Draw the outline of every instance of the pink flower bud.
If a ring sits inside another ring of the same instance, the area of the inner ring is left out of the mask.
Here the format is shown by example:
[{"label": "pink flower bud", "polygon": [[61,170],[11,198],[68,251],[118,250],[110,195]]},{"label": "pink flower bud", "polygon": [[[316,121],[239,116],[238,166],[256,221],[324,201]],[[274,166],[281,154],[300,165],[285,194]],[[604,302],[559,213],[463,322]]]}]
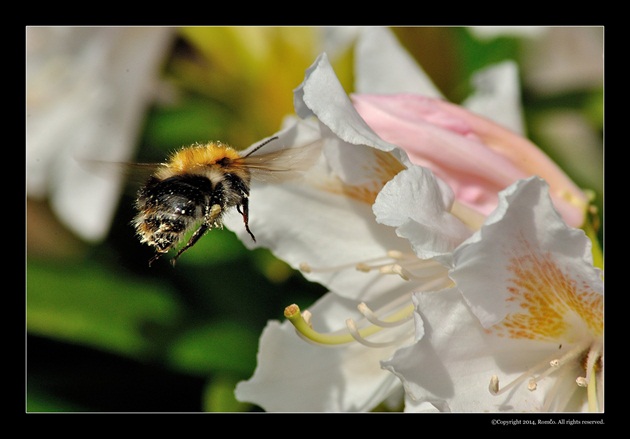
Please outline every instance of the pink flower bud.
[{"label": "pink flower bud", "polygon": [[581,227],[588,202],[586,195],[542,150],[525,138],[487,119],[472,113],[462,107],[437,99],[411,94],[383,95],[358,94],[351,96],[355,107],[365,121],[381,138],[404,149],[412,162],[430,169],[452,187],[458,201],[486,215],[496,208],[498,199],[496,194],[518,180],[536,175],[546,180],[549,185],[555,206],[570,226]]}]

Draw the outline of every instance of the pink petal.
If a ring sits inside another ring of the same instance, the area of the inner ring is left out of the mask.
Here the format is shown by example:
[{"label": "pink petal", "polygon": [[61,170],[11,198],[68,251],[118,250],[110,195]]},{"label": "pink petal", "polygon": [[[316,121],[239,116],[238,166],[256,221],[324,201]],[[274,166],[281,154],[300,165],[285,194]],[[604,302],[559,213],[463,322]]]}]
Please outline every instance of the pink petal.
[{"label": "pink petal", "polygon": [[488,214],[497,206],[497,193],[516,181],[534,175],[542,177],[550,184],[555,205],[569,224],[576,227],[582,224],[587,200],[585,195],[566,175],[558,166],[530,141],[482,117],[476,115],[459,106],[440,100],[412,94],[385,95],[370,95],[362,94],[351,97],[356,109],[372,129],[382,138],[403,148],[415,164],[427,167],[452,187],[458,200],[484,214]]}]

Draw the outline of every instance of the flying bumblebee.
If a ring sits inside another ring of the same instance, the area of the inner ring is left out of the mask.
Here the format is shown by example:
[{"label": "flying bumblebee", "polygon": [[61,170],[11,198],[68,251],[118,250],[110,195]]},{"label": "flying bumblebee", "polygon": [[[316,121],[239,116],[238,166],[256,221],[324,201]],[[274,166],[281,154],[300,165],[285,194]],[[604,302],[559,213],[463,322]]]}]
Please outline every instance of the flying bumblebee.
[{"label": "flying bumblebee", "polygon": [[132,222],[140,241],[155,248],[156,254],[149,262],[149,266],[164,254],[175,248],[191,231],[195,230],[185,245],[180,248],[171,261],[173,265],[182,253],[193,246],[209,230],[222,226],[222,216],[234,206],[243,218],[245,229],[255,242],[255,237],[249,227],[249,196],[252,179],[263,181],[282,181],[294,177],[310,165],[314,157],[312,144],[298,148],[289,148],[267,153],[257,153],[261,148],[278,138],[274,137],[265,141],[243,156],[230,146],[217,142],[185,147],[171,155],[167,162],[155,165],[155,170],[138,192],[135,204],[138,213]]}]

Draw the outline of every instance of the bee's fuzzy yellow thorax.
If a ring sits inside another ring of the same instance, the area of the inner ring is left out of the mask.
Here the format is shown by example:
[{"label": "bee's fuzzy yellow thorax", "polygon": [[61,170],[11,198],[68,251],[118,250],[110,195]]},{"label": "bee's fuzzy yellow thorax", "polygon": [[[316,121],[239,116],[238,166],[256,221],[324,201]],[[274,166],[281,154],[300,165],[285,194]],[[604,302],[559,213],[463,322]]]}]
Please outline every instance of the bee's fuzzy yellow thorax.
[{"label": "bee's fuzzy yellow thorax", "polygon": [[215,164],[222,159],[236,160],[240,157],[239,153],[231,147],[225,144],[218,142],[212,142],[201,145],[195,145],[183,148],[176,152],[171,156],[166,164],[169,174],[195,173],[195,171],[203,171],[203,169]]}]

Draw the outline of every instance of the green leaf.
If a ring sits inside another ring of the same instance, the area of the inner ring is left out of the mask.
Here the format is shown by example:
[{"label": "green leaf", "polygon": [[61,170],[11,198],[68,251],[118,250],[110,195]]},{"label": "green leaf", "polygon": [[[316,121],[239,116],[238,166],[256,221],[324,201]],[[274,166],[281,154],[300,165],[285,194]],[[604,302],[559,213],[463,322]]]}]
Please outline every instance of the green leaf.
[{"label": "green leaf", "polygon": [[26,411],[30,413],[70,412],[81,412],[85,410],[84,408],[56,397],[47,394],[38,390],[33,390],[30,386],[27,391],[26,406]]},{"label": "green leaf", "polygon": [[234,379],[230,374],[223,374],[209,381],[204,391],[203,398],[203,410],[207,412],[244,412],[251,409],[252,405],[248,403],[243,403],[237,400],[234,395],[234,390],[239,379]]},{"label": "green leaf", "polygon": [[102,267],[84,263],[69,263],[55,266],[31,261],[27,263],[27,329],[30,333],[66,341],[83,344],[117,353],[143,355],[159,344],[157,339],[161,330],[176,323],[180,314],[180,306],[173,298],[168,288],[162,284],[142,280],[110,271]]},{"label": "green leaf", "polygon": [[212,372],[230,372],[245,377],[250,375],[255,368],[258,339],[259,334],[255,330],[247,328],[235,321],[225,321],[212,323],[191,329],[172,342],[170,346],[168,361],[171,365],[188,373],[206,375]]},{"label": "green leaf", "polygon": [[[195,266],[202,266],[206,267],[224,263],[233,263],[241,259],[249,257],[250,253],[238,239],[234,233],[227,229],[213,229],[204,235],[194,246],[187,250],[183,257],[178,260],[178,266],[184,266],[188,265]],[[184,240],[188,240],[188,235]]]}]

